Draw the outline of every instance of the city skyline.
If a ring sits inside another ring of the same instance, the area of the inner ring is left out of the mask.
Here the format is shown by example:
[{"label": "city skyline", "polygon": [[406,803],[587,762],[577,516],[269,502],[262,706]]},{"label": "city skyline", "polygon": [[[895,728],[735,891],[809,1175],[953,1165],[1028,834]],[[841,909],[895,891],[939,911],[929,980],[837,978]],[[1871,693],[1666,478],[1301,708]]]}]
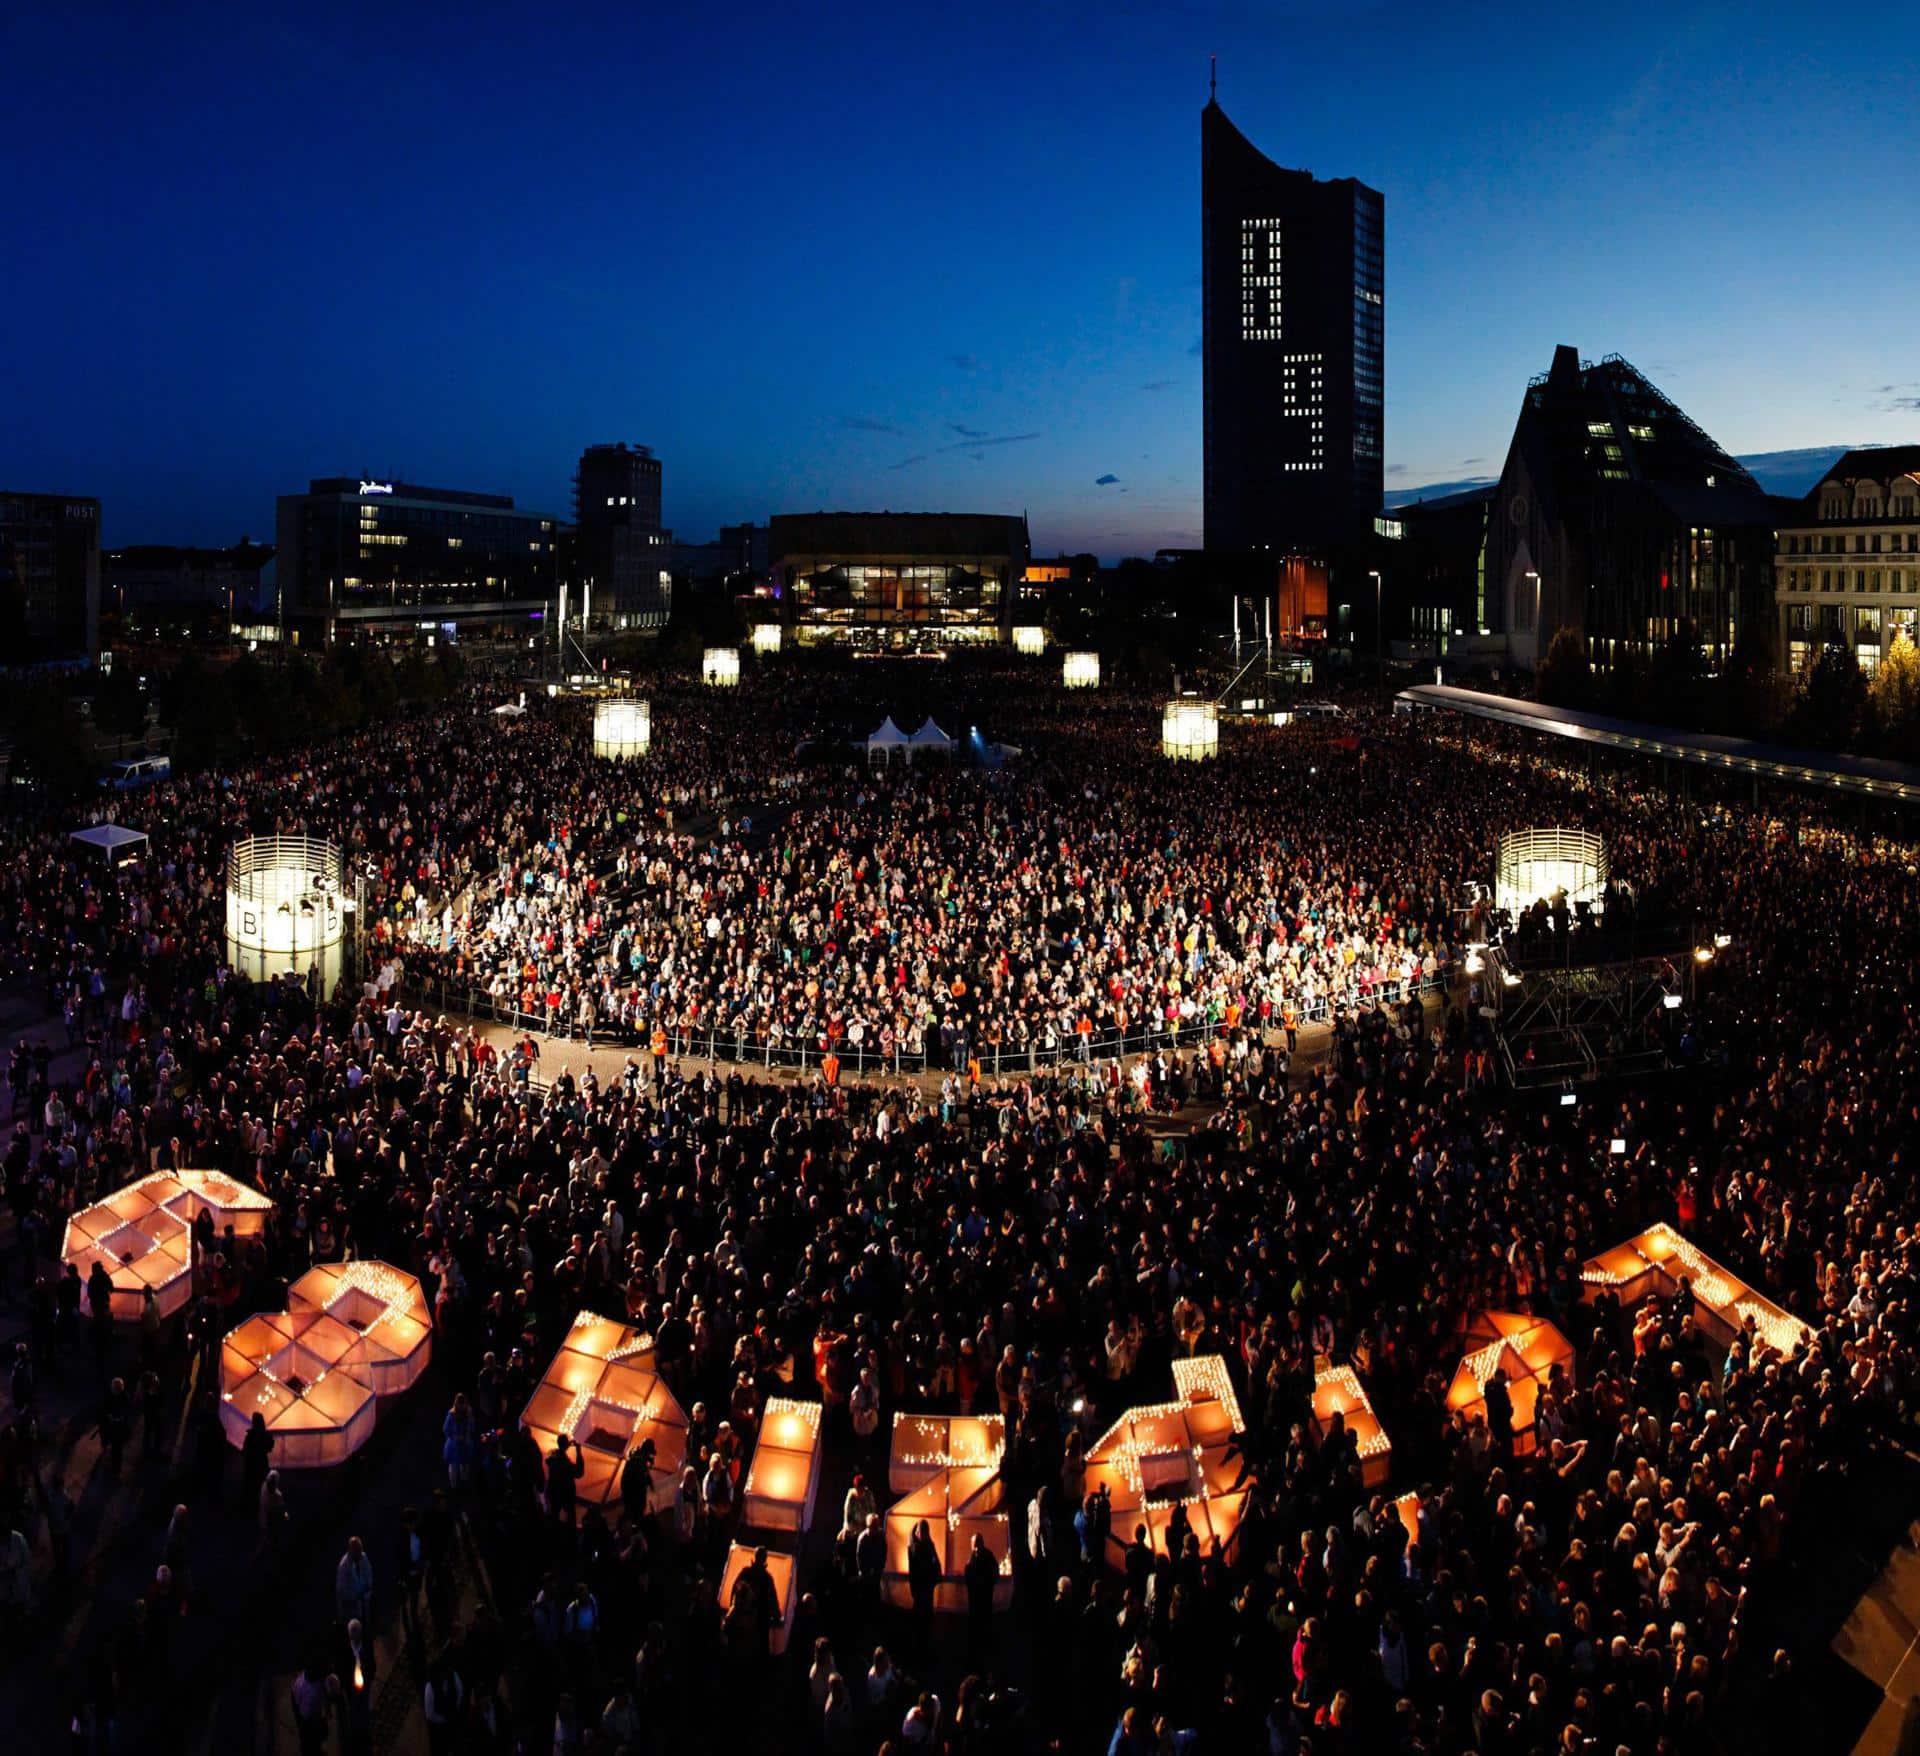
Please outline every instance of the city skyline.
[{"label": "city skyline", "polygon": [[[535,29],[486,11],[457,36],[407,16],[301,34],[259,21],[79,12],[0,23],[12,64],[35,70],[14,106],[24,156],[5,315],[22,348],[0,482],[98,496],[109,544],[269,537],[276,496],[351,469],[511,494],[522,507],[565,517],[571,470],[585,444],[636,438],[665,460],[667,525],[702,540],[723,522],[817,509],[1028,512],[1036,552],[1089,549],[1108,559],[1199,540],[1201,476],[1198,116],[1214,51],[1228,113],[1276,162],[1381,188],[1394,212],[1385,419],[1387,493],[1497,474],[1525,383],[1561,341],[1628,356],[1733,453],[1899,442],[1920,425],[1920,388],[1900,368],[1912,246],[1833,192],[1920,143],[1868,45],[1823,39],[1811,60],[1812,10],[1627,9],[1604,39],[1506,7],[1472,8],[1437,38],[1411,8],[1145,13],[1103,30],[1088,12],[993,10],[960,28],[853,11],[807,31],[773,13],[731,14],[729,34],[590,11]],[[831,93],[860,91],[872,108],[852,127]],[[984,87],[953,72],[978,61],[1014,72]]]}]

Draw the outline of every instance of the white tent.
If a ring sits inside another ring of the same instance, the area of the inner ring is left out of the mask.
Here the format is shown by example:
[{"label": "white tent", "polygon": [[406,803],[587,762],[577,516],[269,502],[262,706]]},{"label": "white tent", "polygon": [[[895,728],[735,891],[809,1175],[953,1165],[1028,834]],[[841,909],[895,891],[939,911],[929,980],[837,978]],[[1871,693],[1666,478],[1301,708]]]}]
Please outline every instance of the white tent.
[{"label": "white tent", "polygon": [[923,752],[934,751],[951,756],[956,748],[956,741],[943,732],[930,715],[908,741],[910,754],[915,755]]},{"label": "white tent", "polygon": [[881,727],[866,740],[867,758],[872,761],[877,753],[882,761],[889,761],[895,751],[906,752],[911,742],[888,715]]},{"label": "white tent", "polygon": [[137,857],[150,839],[143,833],[109,823],[100,823],[71,833],[71,839],[97,849],[103,853],[111,865]]}]

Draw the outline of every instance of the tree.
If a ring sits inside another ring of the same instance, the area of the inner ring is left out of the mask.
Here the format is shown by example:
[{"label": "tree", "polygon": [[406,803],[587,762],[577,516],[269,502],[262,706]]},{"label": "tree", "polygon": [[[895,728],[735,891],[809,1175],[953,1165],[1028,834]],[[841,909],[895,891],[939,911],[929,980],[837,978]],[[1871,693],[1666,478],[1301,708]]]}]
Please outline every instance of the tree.
[{"label": "tree", "polygon": [[1652,708],[1649,661],[1638,647],[1623,644],[1616,653],[1606,674],[1602,703],[1607,711],[1629,718],[1643,718]]},{"label": "tree", "polygon": [[56,680],[32,679],[10,692],[7,705],[16,758],[21,769],[56,794],[72,794],[84,790],[95,777],[87,734],[69,690]]},{"label": "tree", "polygon": [[1593,674],[1583,633],[1576,628],[1562,627],[1555,634],[1536,672],[1535,691],[1537,699],[1546,704],[1572,708],[1586,707],[1593,698]]},{"label": "tree", "polygon": [[1719,682],[1714,728],[1733,735],[1764,739],[1777,733],[1785,709],[1782,677],[1774,670],[1766,639],[1756,621],[1745,622]]},{"label": "tree", "polygon": [[1904,632],[1896,631],[1866,690],[1870,712],[1882,754],[1913,761],[1920,750],[1920,652]]},{"label": "tree", "polygon": [[95,690],[93,712],[95,726],[100,732],[124,738],[140,736],[145,731],[147,716],[147,700],[140,681],[127,664],[102,674]]},{"label": "tree", "polygon": [[1649,684],[1654,717],[1666,723],[1690,726],[1699,725],[1704,719],[1706,684],[1704,661],[1698,628],[1689,620],[1680,621],[1670,637],[1657,646],[1650,665]]},{"label": "tree", "polygon": [[1788,733],[1796,740],[1819,748],[1841,749],[1854,747],[1867,707],[1867,685],[1852,647],[1842,639],[1825,644],[1814,663],[1807,668],[1789,719]]}]

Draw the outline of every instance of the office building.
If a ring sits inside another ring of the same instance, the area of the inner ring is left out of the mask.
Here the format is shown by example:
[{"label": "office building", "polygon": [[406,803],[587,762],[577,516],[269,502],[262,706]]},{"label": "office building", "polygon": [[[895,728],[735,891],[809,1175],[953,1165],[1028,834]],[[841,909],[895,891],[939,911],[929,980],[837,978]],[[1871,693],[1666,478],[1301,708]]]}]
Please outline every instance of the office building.
[{"label": "office building", "polygon": [[96,658],[98,654],[101,585],[98,500],[88,496],[0,491],[0,663]]},{"label": "office building", "polygon": [[801,641],[834,640],[860,645],[920,646],[1010,640],[1016,595],[1031,555],[1025,518],[995,515],[931,513],[820,513],[773,516],[769,534],[773,580],[785,623]]},{"label": "office building", "polygon": [[278,503],[278,620],[292,639],[391,638],[425,632],[446,637],[522,638],[555,607],[559,582],[556,519],[515,507],[511,496],[425,487],[403,482],[347,477],[314,479],[306,493],[282,496]]},{"label": "office building", "polygon": [[672,537],[662,526],[662,464],[650,447],[623,443],[595,444],[583,451],[574,479],[577,544],[576,610],[589,609],[595,625],[623,628],[663,626],[671,606],[671,562],[664,552]]},{"label": "office building", "polygon": [[1384,202],[1380,193],[1352,178],[1321,182],[1307,171],[1280,168],[1252,146],[1211,98],[1201,118],[1204,426],[1204,544],[1211,551],[1256,549],[1324,555],[1368,538],[1383,491]]},{"label": "office building", "polygon": [[1920,444],[1848,450],[1806,496],[1783,514],[1777,533],[1774,573],[1778,650],[1785,668],[1797,675],[1828,645],[1845,644],[1865,670],[1872,671],[1897,633],[1915,640],[1920,596]]},{"label": "office building", "polygon": [[169,545],[135,545],[106,551],[102,557],[102,596],[106,608],[125,617],[173,618],[213,614],[248,623],[273,608],[275,586],[274,547],[243,540],[229,547],[204,548]]},{"label": "office building", "polygon": [[1626,360],[1614,355],[1593,364],[1565,345],[1556,349],[1550,371],[1529,382],[1487,524],[1486,589],[1511,661],[1534,666],[1562,627],[1583,632],[1593,662],[1604,669],[1627,651],[1647,656],[1671,639],[1695,640],[1708,666],[1725,662],[1744,631],[1771,643],[1773,529],[1783,506]]}]

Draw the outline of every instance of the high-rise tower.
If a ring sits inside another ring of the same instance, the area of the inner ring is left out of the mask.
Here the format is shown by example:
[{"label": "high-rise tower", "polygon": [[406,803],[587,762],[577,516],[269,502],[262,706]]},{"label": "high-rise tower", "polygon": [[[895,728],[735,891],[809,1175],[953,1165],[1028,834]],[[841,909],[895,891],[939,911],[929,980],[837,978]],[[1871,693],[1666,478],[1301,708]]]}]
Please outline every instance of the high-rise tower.
[{"label": "high-rise tower", "polygon": [[1276,165],[1251,145],[1211,97],[1201,117],[1204,416],[1204,538],[1207,549],[1322,552],[1370,533],[1383,491],[1383,196],[1352,178],[1327,181]]}]

